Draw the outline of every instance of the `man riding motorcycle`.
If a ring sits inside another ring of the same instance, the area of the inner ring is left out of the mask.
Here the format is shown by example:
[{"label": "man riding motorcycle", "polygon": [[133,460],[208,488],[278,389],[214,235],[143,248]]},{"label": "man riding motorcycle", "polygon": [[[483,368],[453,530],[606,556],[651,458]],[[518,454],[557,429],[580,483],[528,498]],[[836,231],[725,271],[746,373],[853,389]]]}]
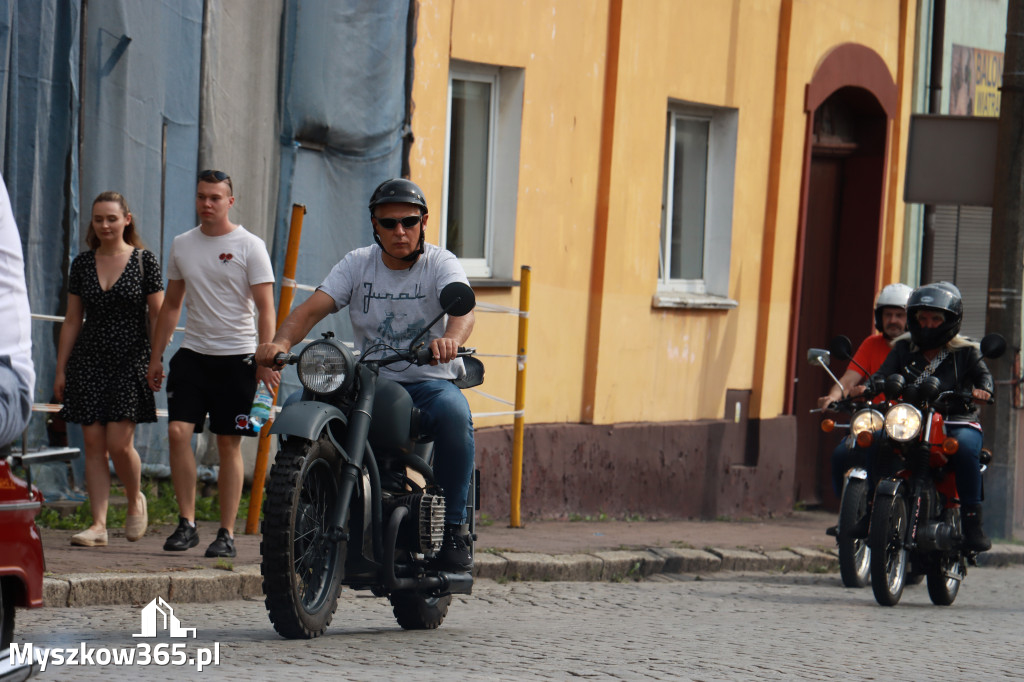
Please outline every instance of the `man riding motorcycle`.
[{"label": "man riding motorcycle", "polygon": [[[357,345],[363,354],[389,352],[410,342],[439,311],[437,294],[445,285],[457,281],[468,285],[466,274],[454,254],[424,241],[429,214],[422,190],[410,180],[395,177],[380,184],[373,192],[368,206],[375,244],[350,252],[334,268],[308,299],[294,309],[282,324],[271,342],[259,345],[255,354],[257,364],[274,367],[276,355],[290,351],[322,319],[347,305]],[[460,389],[451,382],[463,371],[463,362],[458,356],[458,348],[470,337],[475,319],[472,312],[462,316],[450,315],[442,328],[431,328],[426,338],[435,360],[428,366],[383,367],[380,374],[403,385],[423,414],[424,428],[436,441],[438,456],[433,469],[446,497],[443,544],[437,556],[445,570],[462,573],[472,571],[473,562],[465,531],[467,499],[474,467],[474,437],[470,408]]]},{"label": "man riding motorcycle", "polygon": [[[957,287],[947,281],[920,286],[911,295],[907,303],[907,322],[909,333],[897,339],[878,372],[883,378],[898,372],[905,377],[908,385],[915,385],[931,375],[940,381],[939,392],[969,387],[974,401],[990,401],[993,389],[992,377],[982,358],[978,345],[958,334],[963,316],[962,297]],[[982,438],[977,405],[969,402],[957,413],[948,414],[948,421],[972,422],[965,426],[947,425],[947,434],[959,440],[959,450],[948,458],[956,477],[957,489],[963,512],[962,517],[963,543],[966,550],[981,552],[991,549],[991,541],[983,531],[981,506],[982,484],[980,461]],[[867,537],[867,518],[863,518],[852,532],[857,537]],[[871,466],[881,438],[875,438],[872,446],[865,450]]]},{"label": "man riding motorcycle", "polygon": [[[841,387],[835,384],[826,396],[818,398],[819,407],[824,409],[842,397],[860,395],[867,387],[859,384],[878,370],[888,355],[896,338],[905,333],[907,318],[907,301],[913,290],[907,284],[893,283],[886,286],[879,292],[874,305],[875,328],[881,333],[870,336],[861,343],[846,371],[839,380]],[[856,450],[853,435],[847,435],[834,450],[831,459],[831,469],[833,488],[837,498],[841,495],[845,473],[853,467],[862,466],[861,457],[862,451]]]}]

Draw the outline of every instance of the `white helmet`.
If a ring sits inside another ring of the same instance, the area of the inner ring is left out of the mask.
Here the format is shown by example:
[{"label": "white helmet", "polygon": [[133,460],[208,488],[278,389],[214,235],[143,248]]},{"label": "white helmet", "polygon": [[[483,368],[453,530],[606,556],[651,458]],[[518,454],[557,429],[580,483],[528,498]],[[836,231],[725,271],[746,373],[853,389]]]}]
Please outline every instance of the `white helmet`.
[{"label": "white helmet", "polygon": [[908,300],[913,290],[910,286],[898,282],[887,285],[879,292],[874,305],[875,326],[879,332],[883,332],[882,315],[882,309],[886,307],[896,307],[906,309]]}]

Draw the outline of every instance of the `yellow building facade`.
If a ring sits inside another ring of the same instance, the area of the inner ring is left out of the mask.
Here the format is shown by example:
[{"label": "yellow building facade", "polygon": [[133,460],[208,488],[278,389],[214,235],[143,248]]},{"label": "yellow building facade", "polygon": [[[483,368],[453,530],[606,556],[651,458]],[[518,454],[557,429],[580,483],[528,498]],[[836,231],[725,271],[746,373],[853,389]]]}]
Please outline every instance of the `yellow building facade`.
[{"label": "yellow building facade", "polygon": [[[524,513],[545,516],[601,511],[683,516],[759,513],[787,509],[797,500],[821,500],[821,472],[798,474],[812,460],[827,467],[824,454],[798,454],[796,444],[812,388],[800,386],[807,341],[826,346],[831,333],[867,336],[874,291],[898,277],[903,239],[902,179],[910,105],[916,4],[907,0],[525,0],[424,0],[419,2],[414,59],[411,177],[433,198],[445,194],[449,90],[452,66],[481,65],[515,72],[522,88],[516,185],[499,189],[514,194],[513,274],[529,264],[532,277],[527,365]],[[672,122],[707,113],[710,122],[709,165],[702,290],[681,289],[664,267],[666,204]],[[483,473],[484,507],[501,516],[506,505],[510,416],[478,419],[478,455]],[[516,318],[480,312],[472,342],[482,353],[515,354]],[[514,392],[515,360],[489,359],[486,392],[510,399]],[[474,278],[478,300],[516,308],[519,288]],[[497,409],[486,397],[470,397],[475,412]],[[855,276],[837,266],[839,255],[860,264]],[[823,246],[815,234],[834,234]]]}]

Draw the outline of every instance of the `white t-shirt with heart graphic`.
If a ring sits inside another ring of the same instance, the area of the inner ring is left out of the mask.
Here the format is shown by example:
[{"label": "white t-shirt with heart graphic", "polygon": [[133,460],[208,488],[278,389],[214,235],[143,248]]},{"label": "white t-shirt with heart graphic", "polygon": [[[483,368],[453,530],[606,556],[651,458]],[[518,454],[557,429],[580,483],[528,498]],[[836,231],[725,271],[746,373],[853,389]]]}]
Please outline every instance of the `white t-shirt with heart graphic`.
[{"label": "white t-shirt with heart graphic", "polygon": [[167,266],[168,280],[184,280],[186,290],[185,301],[186,318],[184,339],[181,346],[206,355],[234,355],[254,352],[256,347],[255,305],[251,292],[252,285],[274,282],[274,275],[265,242],[239,225],[229,233],[214,237],[204,234],[199,226],[173,239]]}]

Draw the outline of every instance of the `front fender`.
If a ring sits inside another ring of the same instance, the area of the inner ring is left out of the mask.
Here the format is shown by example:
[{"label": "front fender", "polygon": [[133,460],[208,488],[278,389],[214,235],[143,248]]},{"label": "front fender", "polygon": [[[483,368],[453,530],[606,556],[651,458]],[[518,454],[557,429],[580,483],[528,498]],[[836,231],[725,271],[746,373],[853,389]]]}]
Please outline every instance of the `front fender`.
[{"label": "front fender", "polygon": [[317,401],[300,401],[285,406],[273,422],[270,433],[303,438],[309,440],[316,440],[327,425],[336,421],[326,432],[340,454],[345,452],[337,437],[347,426],[347,417],[340,409],[333,405]]},{"label": "front fender", "polygon": [[887,497],[895,497],[900,494],[900,490],[903,483],[901,480],[889,479],[884,479],[876,484],[875,495],[876,498]]}]

